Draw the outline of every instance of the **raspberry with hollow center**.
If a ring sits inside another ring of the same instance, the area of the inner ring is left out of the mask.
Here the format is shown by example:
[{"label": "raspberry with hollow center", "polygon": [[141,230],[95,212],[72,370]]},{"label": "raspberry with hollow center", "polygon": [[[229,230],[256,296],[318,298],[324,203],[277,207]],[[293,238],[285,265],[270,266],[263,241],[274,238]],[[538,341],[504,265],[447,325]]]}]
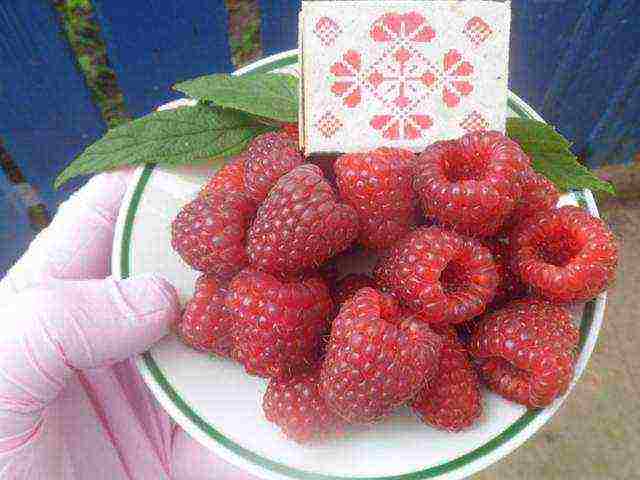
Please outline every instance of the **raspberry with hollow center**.
[{"label": "raspberry with hollow center", "polygon": [[521,196],[520,174],[530,166],[528,159],[517,143],[498,132],[471,132],[456,140],[436,142],[419,155],[416,164],[416,173],[413,184],[421,202],[426,217],[433,217],[441,224],[467,235],[483,237],[495,235],[514,210]]},{"label": "raspberry with hollow center", "polygon": [[402,317],[398,308],[389,308],[389,297],[371,288],[363,288],[344,304],[333,323],[327,351],[320,372],[320,392],[332,411],[350,423],[367,423],[372,422],[390,413],[413,397],[436,372],[442,340],[428,326],[409,317]]},{"label": "raspberry with hollow center", "polygon": [[482,412],[482,398],[479,378],[469,358],[468,351],[460,341],[454,329],[449,326],[443,334],[443,344],[439,359],[438,373],[417,395],[411,403],[412,410],[426,423],[440,429],[455,432],[472,426],[480,416]]},{"label": "raspberry with hollow center", "polygon": [[208,194],[206,198],[200,196],[183,207],[172,223],[172,234],[171,243],[173,248],[189,266],[195,269],[221,277],[230,277],[249,263],[244,246],[245,231],[250,218],[245,196],[240,195],[216,193]]},{"label": "raspberry with hollow center", "polygon": [[317,277],[288,282],[282,281],[269,274],[248,268],[234,277],[229,285],[226,305],[235,323],[233,331],[234,341],[233,357],[241,363],[249,374],[267,377],[284,377],[309,368],[318,358],[321,352],[323,336],[328,332],[332,302],[326,285]]},{"label": "raspberry with hollow center", "polygon": [[311,371],[301,373],[289,378],[281,379],[271,379],[263,399],[263,409],[267,420],[279,426],[287,437],[301,443],[308,442],[315,439],[323,439],[327,437],[342,434],[344,427],[344,422],[331,411],[319,392],[319,369],[312,369]]},{"label": "raspberry with hollow center", "polygon": [[519,275],[524,284],[529,286],[538,294],[554,302],[566,303],[589,300],[607,288],[614,278],[618,257],[618,246],[613,234],[601,219],[592,216],[586,211],[576,206],[564,206],[560,208],[541,212],[526,219],[515,228],[510,237],[511,261],[513,270]]},{"label": "raspberry with hollow center", "polygon": [[335,192],[324,178],[318,167],[306,164],[298,167],[280,179],[259,208],[255,219],[247,235],[247,252],[253,266],[275,274],[291,274],[308,269],[315,269],[327,260],[349,247],[358,234],[358,221],[356,213],[352,207],[337,201]]},{"label": "raspberry with hollow center", "polygon": [[244,153],[245,159],[245,168],[244,179],[248,196],[257,203],[263,202],[271,189],[281,177],[305,162],[298,149],[298,143],[287,132],[270,132],[258,136],[252,140]]},{"label": "raspberry with hollow center", "polygon": [[225,305],[225,298],[227,293],[226,284],[213,276],[204,274],[200,276],[196,282],[194,295],[187,304],[178,328],[178,334],[185,343],[197,350],[214,353],[223,356],[228,356],[231,350],[233,321]]},{"label": "raspberry with hollow center", "polygon": [[360,224],[359,242],[366,247],[376,249],[388,248],[407,233],[415,221],[416,197],[412,187],[415,155],[408,150],[384,148],[384,147],[369,152],[346,154],[339,157],[334,166],[339,191],[342,198],[356,209]]},{"label": "raspberry with hollow center", "polygon": [[437,227],[422,227],[412,232],[390,249],[388,255],[380,260],[374,271],[374,275],[378,285],[394,294],[417,313],[420,318],[431,323],[460,323],[470,319],[484,312],[486,306],[493,298],[498,281],[496,266],[488,249],[477,241]]},{"label": "raspberry with hollow center", "polygon": [[579,340],[579,331],[571,322],[570,313],[564,308],[542,300],[532,299],[514,301],[501,309],[486,315],[480,320],[473,333],[469,346],[470,353],[479,360],[481,374],[490,388],[506,398],[533,408],[544,407],[566,391],[573,375],[575,359],[574,350]]}]

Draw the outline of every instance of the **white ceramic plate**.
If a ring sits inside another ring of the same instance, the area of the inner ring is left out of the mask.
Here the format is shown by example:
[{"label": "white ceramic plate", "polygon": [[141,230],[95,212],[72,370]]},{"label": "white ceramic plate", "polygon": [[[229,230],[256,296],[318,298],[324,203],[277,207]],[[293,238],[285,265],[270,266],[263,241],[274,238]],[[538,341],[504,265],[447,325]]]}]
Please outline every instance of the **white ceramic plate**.
[{"label": "white ceramic plate", "polygon": [[[426,478],[451,479],[463,478],[495,462],[516,448],[537,431],[558,410],[563,398],[544,410],[530,411],[485,391],[483,417],[473,429],[457,434],[444,433],[420,424],[405,410],[368,430],[354,432],[344,438],[308,446],[301,446],[284,438],[276,427],[265,420],[261,408],[261,399],[266,387],[266,381],[248,376],[235,364],[189,350],[171,335],[139,358],[138,364],[141,374],[160,403],[183,428],[206,447],[233,463],[261,477],[272,479],[373,479],[414,480]],[[113,274],[120,277],[149,272],[161,273],[175,284],[183,302],[190,297],[197,274],[186,266],[170,248],[170,224],[180,207],[194,197],[203,182],[220,163],[199,167],[170,168],[149,166],[138,168],[136,179],[126,195],[117,226],[113,257]],[[574,383],[583,372],[594,347],[603,318],[605,294],[575,314],[581,330],[580,352]],[[290,51],[261,60],[238,72],[283,70],[296,72],[297,51]],[[597,209],[590,191],[582,191],[563,196],[562,203],[580,203],[596,216]],[[509,99],[510,115],[541,119],[532,109],[512,93]]]}]

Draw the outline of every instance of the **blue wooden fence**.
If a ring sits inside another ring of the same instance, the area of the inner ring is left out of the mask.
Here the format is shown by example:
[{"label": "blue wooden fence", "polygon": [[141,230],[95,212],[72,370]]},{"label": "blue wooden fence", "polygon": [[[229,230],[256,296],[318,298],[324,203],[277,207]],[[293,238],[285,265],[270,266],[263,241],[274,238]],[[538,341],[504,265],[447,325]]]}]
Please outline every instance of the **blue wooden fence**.
[{"label": "blue wooden fence", "polygon": [[[636,32],[640,27],[640,3],[636,0],[513,0],[512,44],[510,87],[576,143],[574,148],[591,166],[629,162],[640,149],[640,39]],[[92,102],[83,77],[57,22],[56,14],[48,0],[18,0],[0,3],[0,138],[30,184],[35,186],[51,211],[82,181],[77,181],[59,193],[50,186],[56,174],[87,145],[100,136],[106,128],[98,110]],[[214,71],[232,70],[227,34],[227,13],[223,0],[93,0],[109,56],[124,94],[127,110],[136,117],[177,96],[168,89],[175,81]],[[263,52],[269,54],[293,48],[297,45],[297,16],[300,0],[259,0]],[[2,176],[0,183],[0,241],[5,240],[0,258],[0,277],[33,236],[14,193],[15,187]]]}]

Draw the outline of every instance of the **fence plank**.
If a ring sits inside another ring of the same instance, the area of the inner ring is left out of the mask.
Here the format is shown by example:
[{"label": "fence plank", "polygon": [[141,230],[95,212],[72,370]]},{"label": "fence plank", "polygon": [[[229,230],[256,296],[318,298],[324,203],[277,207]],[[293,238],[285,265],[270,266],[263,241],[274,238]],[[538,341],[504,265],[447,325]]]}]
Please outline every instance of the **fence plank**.
[{"label": "fence plank", "polygon": [[124,92],[126,106],[134,117],[148,113],[161,104],[180,96],[170,90],[171,85],[178,81],[213,72],[228,72],[232,70],[227,34],[228,19],[223,0],[141,0],[137,1],[111,0],[93,0],[107,47],[107,53],[115,69],[119,84]]},{"label": "fence plank", "polygon": [[297,20],[301,4],[301,0],[260,0],[259,4],[261,15],[261,33],[263,50],[266,55],[277,53],[297,47],[297,33],[298,29]]},{"label": "fence plank", "polygon": [[82,180],[72,182],[61,191],[55,192],[52,186],[53,179],[69,162],[104,131],[105,125],[98,110],[92,102],[83,77],[77,68],[75,59],[59,26],[55,12],[47,0],[0,2],[0,136],[4,141],[7,150],[22,171],[28,182],[38,189],[47,206],[52,212]]}]

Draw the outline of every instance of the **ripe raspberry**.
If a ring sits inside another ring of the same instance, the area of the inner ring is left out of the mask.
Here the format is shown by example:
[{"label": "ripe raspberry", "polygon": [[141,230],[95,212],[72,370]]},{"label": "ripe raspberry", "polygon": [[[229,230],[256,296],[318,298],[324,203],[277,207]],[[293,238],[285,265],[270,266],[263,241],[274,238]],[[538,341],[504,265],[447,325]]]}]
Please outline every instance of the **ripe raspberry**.
[{"label": "ripe raspberry", "polygon": [[245,194],[244,174],[245,170],[245,157],[241,155],[230,159],[218,170],[214,174],[208,181],[202,189],[200,194],[205,197],[212,194],[221,193],[226,193]]},{"label": "ripe raspberry", "polygon": [[245,230],[250,217],[246,207],[245,198],[241,196],[218,193],[205,198],[199,197],[186,205],[182,208],[172,223],[172,247],[188,265],[197,270],[228,278],[248,264],[248,260],[244,246]]},{"label": "ripe raspberry", "polygon": [[506,398],[533,408],[543,407],[548,405],[557,397],[566,391],[572,378],[575,360],[573,351],[579,340],[579,331],[571,322],[570,314],[566,309],[542,300],[532,299],[514,301],[501,309],[485,316],[481,319],[474,332],[469,347],[470,353],[480,360],[481,373],[490,388]]},{"label": "ripe raspberry", "polygon": [[513,271],[511,267],[509,251],[510,252],[509,244],[507,240],[492,238],[484,241],[483,243],[491,252],[493,256],[498,276],[498,282],[494,298],[488,309],[493,309],[498,308],[513,300],[523,297],[526,293],[526,289],[518,277]]},{"label": "ripe raspberry", "polygon": [[339,307],[341,305],[361,289],[366,287],[375,288],[376,284],[374,280],[367,275],[361,274],[349,274],[338,281],[333,292],[334,304]]},{"label": "ripe raspberry", "polygon": [[479,378],[469,358],[467,350],[458,338],[454,328],[448,328],[443,334],[443,344],[439,359],[439,366],[437,375],[421,390],[411,404],[413,411],[425,422],[437,428],[455,432],[470,427],[480,416],[482,412],[482,398]]},{"label": "ripe raspberry", "polygon": [[530,217],[516,227],[510,237],[512,267],[526,285],[532,287],[535,292],[551,301],[565,303],[589,300],[604,290],[614,278],[618,257],[618,247],[614,236],[601,219],[594,217],[580,207],[565,206],[560,208],[541,212]]},{"label": "ripe raspberry", "polygon": [[526,218],[540,211],[553,209],[557,204],[559,200],[559,192],[553,183],[544,176],[535,172],[530,167],[521,174],[520,183],[522,187],[522,195],[517,203],[515,208],[508,220],[505,223],[504,229],[509,230]]},{"label": "ripe raspberry", "polygon": [[312,155],[307,157],[306,156],[306,161],[319,167],[322,171],[325,177],[332,185],[336,186],[336,176],[334,168],[335,162],[337,158],[335,155]]},{"label": "ripe raspberry", "polygon": [[283,282],[266,273],[248,268],[236,275],[229,285],[226,305],[233,316],[235,324],[233,331],[234,339],[233,357],[243,364],[249,374],[267,377],[281,377],[293,374],[310,366],[315,362],[321,353],[322,339],[329,329],[329,316],[332,310],[332,304],[327,287],[319,278],[309,278],[301,281]]},{"label": "ripe raspberry", "polygon": [[394,294],[409,307],[416,311],[418,316],[424,321],[443,324],[464,322],[484,312],[486,306],[493,298],[498,281],[498,277],[495,264],[489,250],[477,241],[437,227],[421,227],[400,240],[378,264],[375,269],[374,275],[378,285]]},{"label": "ripe raspberry", "polygon": [[258,210],[256,217],[248,233],[247,252],[252,265],[275,274],[290,274],[310,268],[316,268],[331,257],[344,250],[352,243],[358,233],[358,223],[356,213],[351,206],[337,202],[334,190],[322,176],[319,168],[313,165],[302,165],[280,179]]},{"label": "ripe raspberry", "polygon": [[286,379],[271,379],[263,399],[263,409],[267,420],[279,426],[287,437],[301,443],[307,442],[314,439],[322,439],[332,435],[342,434],[344,422],[329,409],[324,400],[320,395],[318,386],[319,378],[319,370],[311,370]]},{"label": "ripe raspberry", "polygon": [[188,302],[180,323],[178,327],[178,333],[184,342],[197,350],[211,352],[223,356],[228,356],[231,350],[232,342],[231,330],[233,325],[232,319],[224,303],[227,292],[225,283],[218,280],[213,276],[204,274],[196,282],[194,295]]},{"label": "ripe raspberry", "polygon": [[513,211],[521,195],[520,175],[528,166],[528,159],[517,143],[497,132],[473,132],[465,135],[458,140],[436,142],[425,150],[417,159],[414,187],[420,198],[425,215],[434,217],[441,224],[467,235],[484,237],[494,235]]},{"label": "ripe raspberry", "polygon": [[338,187],[341,197],[357,211],[360,225],[359,242],[366,247],[377,249],[388,248],[405,235],[415,221],[416,197],[412,187],[412,182],[415,159],[413,152],[399,149],[381,148],[365,153],[346,154],[339,157],[335,163],[335,169]]},{"label": "ripe raspberry", "polygon": [[412,398],[435,373],[441,344],[440,338],[428,326],[409,317],[400,317],[398,308],[390,309],[384,295],[371,288],[364,288],[344,304],[333,324],[327,352],[320,373],[320,392],[331,409],[349,423],[368,423],[379,419]]},{"label": "ripe raspberry", "polygon": [[298,141],[299,133],[298,124],[296,123],[286,123],[281,126],[281,131],[285,133],[295,140],[296,142]]},{"label": "ripe raspberry", "polygon": [[298,142],[285,132],[270,132],[261,135],[252,140],[245,152],[245,182],[247,194],[253,201],[260,203],[266,198],[270,190],[281,177],[303,163],[304,161],[298,150]]}]

